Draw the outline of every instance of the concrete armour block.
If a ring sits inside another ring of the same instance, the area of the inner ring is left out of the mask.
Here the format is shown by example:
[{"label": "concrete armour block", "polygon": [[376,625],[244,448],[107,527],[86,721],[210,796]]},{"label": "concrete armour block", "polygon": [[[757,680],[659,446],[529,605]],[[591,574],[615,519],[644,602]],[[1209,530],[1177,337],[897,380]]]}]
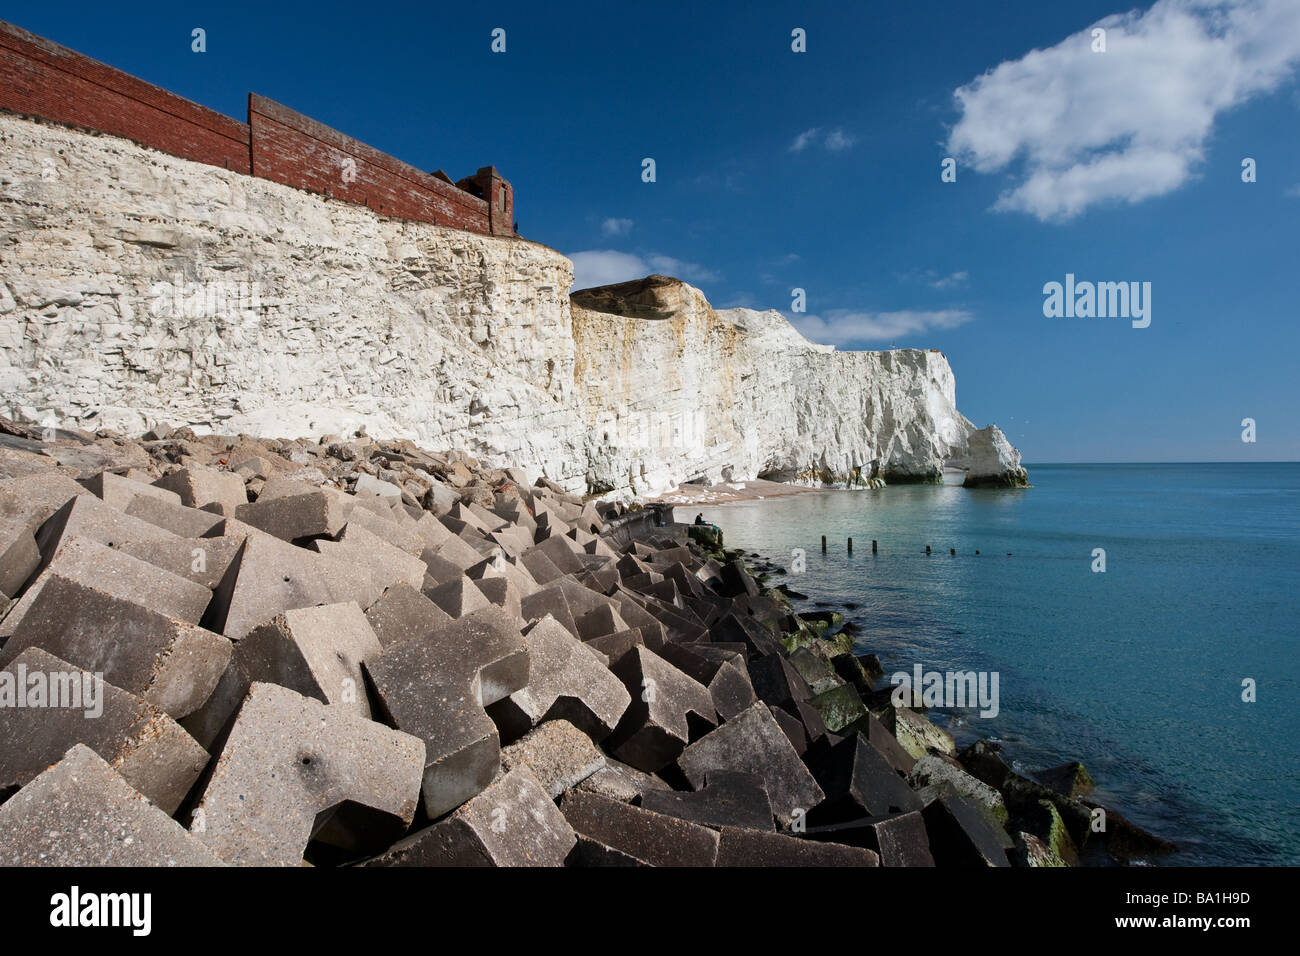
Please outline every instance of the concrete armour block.
[{"label": "concrete armour block", "polygon": [[380,599],[365,610],[366,617],[381,645],[387,647],[406,639],[423,637],[435,628],[452,620],[449,615],[417,589],[405,584],[398,584],[389,588]]},{"label": "concrete armour block", "polygon": [[828,730],[833,733],[840,733],[846,727],[867,716],[867,711],[856,689],[852,684],[845,683],[824,692],[816,694],[808,703],[817,710]]},{"label": "concrete armour block", "polygon": [[772,832],[726,827],[721,830],[717,867],[841,867],[848,866],[871,867],[879,866],[879,856],[874,852],[864,848],[810,840]]},{"label": "concrete armour block", "polygon": [[605,744],[607,750],[619,759],[646,772],[655,773],[676,759],[693,737],[716,725],[717,718],[708,689],[644,646],[635,646],[610,668],[631,694],[631,702],[615,730]]},{"label": "concrete armour block", "polygon": [[604,767],[606,758],[585,733],[564,720],[550,720],[540,725],[515,743],[502,749],[501,756],[502,770],[509,771],[518,766],[527,766],[536,776],[551,798],[557,798],[566,790],[576,785]]},{"label": "concrete armour block", "polygon": [[222,516],[204,510],[189,508],[174,502],[155,497],[142,495],[130,501],[124,511],[128,516],[140,519],[180,537],[197,538],[205,536],[222,520]]},{"label": "concrete armour block", "polygon": [[493,575],[482,577],[473,581],[474,585],[490,603],[500,607],[513,621],[514,619],[521,627],[524,623],[522,616],[522,596],[510,579]]},{"label": "concrete armour block", "polygon": [[422,739],[426,746],[422,791],[428,816],[438,817],[488,787],[500,769],[499,733],[483,708],[528,685],[529,665],[528,650],[518,630],[499,608],[490,606],[435,629],[420,638],[408,639],[385,648],[382,654],[364,665],[387,715],[397,727]]},{"label": "concrete armour block", "polygon": [[692,792],[662,791],[655,790],[645,793],[640,804],[643,808],[714,828],[737,827],[761,830],[774,830],[772,807],[763,779],[754,774],[717,771],[708,775],[704,789]]},{"label": "concrete armour block", "polygon": [[645,773],[611,758],[606,757],[605,766],[578,784],[577,788],[626,803],[637,803],[651,790],[671,790],[668,784],[658,777]]},{"label": "concrete armour block", "polygon": [[245,539],[215,593],[206,624],[235,640],[240,639],[253,628],[290,609],[354,601],[362,608],[368,608],[382,593],[364,568],[296,547],[255,529],[244,530],[238,522],[228,520],[221,525],[229,537],[242,532]]},{"label": "concrete armour block", "polygon": [[522,565],[508,560],[492,560],[482,561],[466,570],[466,575],[476,581],[494,577],[502,577],[509,581],[516,589],[520,597],[522,614],[522,600],[539,590],[539,585]]},{"label": "concrete armour block", "polygon": [[208,762],[208,753],[164,712],[140,698],[37,648],[27,648],[0,672],[0,790],[23,786],[61,758],[73,744],[86,744],[111,764],[125,780],[168,813],[174,813]]},{"label": "concrete armour block", "polygon": [[91,540],[73,537],[65,540],[53,554],[47,567],[28,589],[23,598],[0,625],[0,637],[9,637],[22,627],[27,613],[39,598],[44,586],[55,577],[80,583],[171,617],[196,623],[201,620],[212,598],[212,592],[201,586],[143,561]]},{"label": "concrete armour block", "polygon": [[786,706],[799,701],[807,701],[812,697],[811,688],[781,654],[770,654],[750,659],[749,672],[752,686],[758,698],[773,706]]},{"label": "concrete armour block", "polygon": [[878,854],[881,867],[931,867],[935,865],[924,820],[921,811],[910,811],[884,817],[872,818],[856,823],[830,828],[817,834],[819,839],[859,843]]},{"label": "concrete armour block", "polygon": [[0,651],[0,665],[7,664],[28,648],[37,647],[84,670],[101,674],[110,683],[151,703],[178,720],[201,707],[218,683],[232,656],[231,641],[202,627],[159,614],[131,600],[108,593],[92,585],[83,584],[50,570],[37,597],[24,613],[21,626]]},{"label": "concrete armour block", "polygon": [[223,562],[233,555],[233,551],[203,546],[194,539],[181,537],[148,521],[113,509],[88,493],[70,501],[43,525],[38,536],[38,545],[47,560],[69,539],[75,537],[95,542],[148,563],[210,589],[222,574]]},{"label": "concrete armour block", "polygon": [[605,635],[584,643],[590,648],[600,654],[608,664],[614,663],[635,646],[644,646],[645,642],[640,628],[631,628],[614,634]]},{"label": "concrete armour block", "polygon": [[400,583],[420,588],[427,570],[424,562],[359,524],[349,521],[340,534],[338,541],[316,540],[311,544],[318,553],[347,562],[353,562],[367,567],[376,585],[382,589]]},{"label": "concrete armour block", "polygon": [[237,519],[285,541],[291,541],[301,538],[337,535],[346,520],[341,506],[337,499],[318,489],[308,493],[267,500],[262,497],[256,502],[239,506],[234,513]]},{"label": "concrete armour block", "polygon": [[685,748],[676,763],[694,788],[701,788],[711,772],[727,770],[757,774],[765,781],[775,817],[783,824],[790,824],[799,811],[806,812],[823,800],[824,793],[767,707],[760,701],[738,716]]},{"label": "concrete armour block", "polygon": [[809,745],[809,738],[803,724],[798,718],[779,708],[770,706],[769,710],[787,736],[797,753],[802,757],[805,753]]},{"label": "concrete armour block", "polygon": [[277,684],[366,718],[371,716],[362,670],[362,662],[381,653],[383,647],[355,601],[287,611],[253,630],[240,641],[236,652],[250,681],[263,681]]},{"label": "concrete armour block", "polygon": [[690,866],[714,866],[717,858],[719,836],[715,831],[680,819],[646,810],[580,789],[566,792],[559,806],[578,839],[570,861],[577,865]]},{"label": "concrete armour block", "polygon": [[0,593],[17,596],[41,564],[41,557],[34,536],[25,523],[14,519],[0,518]]},{"label": "concrete armour block", "polygon": [[[435,552],[438,557],[450,563],[464,572],[483,561],[485,554],[477,550],[464,539],[453,535],[444,542]],[[483,542],[489,547],[489,552],[494,551],[501,553],[491,543]]]},{"label": "concrete armour block", "polygon": [[882,755],[861,735],[856,734],[833,745],[827,737],[811,744],[803,758],[826,795],[824,803],[809,813],[809,823],[815,825],[846,822],[868,816],[876,817],[922,809],[922,802]]},{"label": "concrete armour block", "polygon": [[494,606],[471,579],[462,575],[425,592],[425,596],[453,619],[459,619],[475,611]]},{"label": "concrete armour block", "polygon": [[[410,556],[418,558],[429,545],[417,529],[417,521],[405,525],[394,518],[383,517],[366,508],[355,508],[349,517],[348,524],[362,527]],[[344,536],[347,530],[345,526]]]},{"label": "concrete armour block", "polygon": [[519,560],[534,580],[540,585],[545,586],[564,577],[565,572],[558,568],[540,549],[535,548],[521,553]]},{"label": "concrete armour block", "polygon": [[424,549],[436,550],[454,536],[434,515],[426,512],[411,526],[411,530],[415,532],[423,542],[424,546],[418,554],[422,553]]},{"label": "concrete armour block", "polygon": [[575,623],[580,637],[585,641],[591,640],[598,637],[623,631],[628,629],[628,625],[619,614],[616,608],[612,605],[602,605],[576,619]]},{"label": "concrete armour block", "polygon": [[120,867],[151,866],[220,866],[223,862],[188,831],[132,787],[89,747],[80,744],[73,746],[57,764],[40,774],[0,807],[0,864],[13,866]]},{"label": "concrete armour block", "polygon": [[716,709],[724,721],[732,719],[754,704],[757,700],[743,656],[737,655],[724,662],[718,669],[708,687]]},{"label": "concrete armour block", "polygon": [[933,858],[937,866],[968,867],[1010,867],[1007,850],[1014,847],[1014,841],[984,806],[972,799],[960,796],[946,796],[935,799],[924,808],[923,817]]},{"label": "concrete armour block", "polygon": [[543,785],[528,767],[521,765],[506,773],[444,820],[399,842],[383,854],[367,862],[367,866],[563,866],[576,841],[576,837],[564,816],[547,794]]},{"label": "concrete armour block", "polygon": [[957,796],[970,798],[978,803],[1002,825],[1008,821],[1008,812],[1001,794],[994,788],[972,776],[958,766],[932,754],[926,754],[910,768],[907,778],[908,784],[918,791],[918,797],[924,805],[940,797]]},{"label": "concrete armour block", "polygon": [[113,472],[105,471],[88,478],[81,479],[80,483],[106,504],[119,511],[125,512],[135,499],[143,496],[178,506],[182,504],[179,494],[171,490],[127,478]]},{"label": "concrete armour block", "polygon": [[631,696],[621,680],[612,673],[596,653],[579,641],[548,615],[531,626],[524,638],[529,653],[530,667],[528,684],[493,706],[489,712],[508,738],[518,737],[540,722],[563,719],[576,726],[596,742],[604,741],[614,729],[631,702]]},{"label": "concrete armour block", "polygon": [[172,472],[153,483],[157,487],[175,492],[179,497],[180,503],[188,507],[201,509],[214,504],[222,506],[222,513],[233,515],[236,508],[248,502],[246,487],[240,475],[199,466],[189,466]]},{"label": "concrete armour block", "polygon": [[95,497],[88,489],[66,475],[54,473],[42,473],[0,480],[0,517],[17,521],[34,533],[39,527],[73,498],[80,496]]},{"label": "concrete armour block", "polygon": [[361,855],[387,845],[407,828],[415,816],[425,749],[420,739],[315,701],[274,684],[253,683],[195,811],[193,828],[216,855],[231,864],[298,866],[313,835]]}]

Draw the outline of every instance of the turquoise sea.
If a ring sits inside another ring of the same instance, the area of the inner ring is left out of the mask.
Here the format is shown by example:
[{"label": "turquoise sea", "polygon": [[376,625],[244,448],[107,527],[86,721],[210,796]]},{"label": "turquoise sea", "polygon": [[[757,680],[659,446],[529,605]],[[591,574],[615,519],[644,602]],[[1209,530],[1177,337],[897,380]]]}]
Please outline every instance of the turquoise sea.
[{"label": "turquoise sea", "polygon": [[[844,613],[862,627],[858,645],[880,656],[888,675],[920,663],[927,670],[997,671],[1001,712],[982,719],[974,709],[937,716],[963,744],[978,737],[997,739],[1020,772],[1081,759],[1097,782],[1096,799],[1182,848],[1160,864],[1300,864],[1300,494],[1300,463],[1028,465],[1032,489],[967,490],[955,485],[897,486],[874,490],[832,491],[715,506],[678,506],[677,521],[690,521],[699,511],[725,531],[727,547],[742,548],[789,569],[795,548],[806,552],[806,572],[773,577],[815,601],[861,605]],[[1255,702],[1242,701],[1246,678],[1255,682]],[[1094,572],[1096,548],[1105,549],[1105,572]]]}]

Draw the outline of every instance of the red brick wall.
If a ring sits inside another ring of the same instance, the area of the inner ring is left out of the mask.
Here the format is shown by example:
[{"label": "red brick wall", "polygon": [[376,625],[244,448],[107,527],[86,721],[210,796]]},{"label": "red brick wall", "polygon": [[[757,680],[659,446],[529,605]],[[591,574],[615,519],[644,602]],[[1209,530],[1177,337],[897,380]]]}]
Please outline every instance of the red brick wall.
[{"label": "red brick wall", "polygon": [[213,111],[0,20],[0,108],[118,135],[170,154],[234,170],[365,206],[383,215],[407,218],[494,235],[513,235],[513,189],[492,167],[484,167],[466,182],[473,193],[437,178],[264,97],[249,94],[248,125]]},{"label": "red brick wall", "polygon": [[249,103],[253,175],[367,206],[384,215],[415,219],[485,233],[490,232],[487,202],[258,94],[250,94]]},{"label": "red brick wall", "polygon": [[250,173],[249,126],[1,21],[0,22],[0,108],[122,136],[173,155],[242,172]]}]

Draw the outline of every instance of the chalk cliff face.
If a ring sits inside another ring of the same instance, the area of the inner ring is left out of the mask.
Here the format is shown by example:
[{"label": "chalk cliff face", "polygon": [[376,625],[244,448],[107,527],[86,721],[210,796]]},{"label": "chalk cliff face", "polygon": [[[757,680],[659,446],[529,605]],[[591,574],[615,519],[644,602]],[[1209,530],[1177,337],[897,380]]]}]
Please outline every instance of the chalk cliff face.
[{"label": "chalk cliff face", "polygon": [[220,432],[289,437],[347,433],[364,424],[371,435],[410,438],[427,447],[460,447],[492,463],[526,465],[575,491],[648,496],[688,479],[794,478],[840,480],[880,472],[888,481],[935,479],[946,459],[967,460],[972,425],[955,408],[953,375],[944,356],[930,351],[840,352],[805,341],[778,313],[712,309],[698,290],[663,276],[579,294],[570,306],[571,262],[545,246],[392,219],[270,182],[160,154],[124,140],[0,116],[0,389],[6,413],[30,421],[137,433],[159,421]]},{"label": "chalk cliff face", "polygon": [[777,311],[714,310],[696,288],[664,276],[575,293],[572,306],[576,375],[586,419],[596,438],[590,453],[593,484],[660,487],[684,479],[724,480],[751,477],[844,482],[879,474],[891,481],[939,480],[945,459],[962,450],[974,426],[956,410],[954,377],[946,359],[936,351],[843,352],[808,342]]}]

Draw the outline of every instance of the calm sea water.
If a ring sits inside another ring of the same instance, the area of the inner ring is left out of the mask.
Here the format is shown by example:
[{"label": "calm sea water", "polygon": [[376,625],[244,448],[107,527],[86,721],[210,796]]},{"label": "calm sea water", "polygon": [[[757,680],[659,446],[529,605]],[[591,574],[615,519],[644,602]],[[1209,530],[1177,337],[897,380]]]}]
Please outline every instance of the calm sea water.
[{"label": "calm sea water", "polygon": [[[859,648],[879,654],[888,674],[920,663],[928,670],[998,671],[1001,713],[984,719],[973,710],[939,716],[962,744],[981,736],[998,740],[1021,773],[1078,758],[1097,780],[1096,799],[1182,847],[1165,864],[1300,864],[1300,744],[1297,733],[1300,674],[1300,463],[1028,466],[1033,489],[969,491],[958,486],[899,486],[867,491],[832,491],[713,507],[678,507],[678,521],[701,513],[724,529],[727,542],[789,568],[793,548],[806,550],[807,572],[777,578],[816,601],[860,604],[845,615],[862,625]],[[1241,700],[1246,677],[1257,683],[1256,703]],[[1106,572],[1093,572],[1095,548],[1105,549]]]}]

